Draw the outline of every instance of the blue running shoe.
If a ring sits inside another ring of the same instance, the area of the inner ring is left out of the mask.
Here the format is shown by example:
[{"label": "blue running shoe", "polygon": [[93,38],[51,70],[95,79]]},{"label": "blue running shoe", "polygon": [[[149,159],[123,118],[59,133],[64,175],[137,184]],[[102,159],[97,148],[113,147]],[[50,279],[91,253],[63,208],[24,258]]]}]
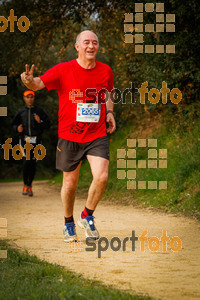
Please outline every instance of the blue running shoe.
[{"label": "blue running shoe", "polygon": [[86,238],[91,238],[89,239],[95,240],[99,239],[99,233],[97,229],[95,227],[94,222],[94,218],[93,216],[89,216],[85,218],[82,218],[81,215],[80,216],[77,223],[80,227],[84,229],[85,231]]},{"label": "blue running shoe", "polygon": [[76,241],[77,239],[76,231],[74,222],[69,222],[71,223],[66,223],[64,226],[63,232],[64,236],[64,242],[67,242]]}]

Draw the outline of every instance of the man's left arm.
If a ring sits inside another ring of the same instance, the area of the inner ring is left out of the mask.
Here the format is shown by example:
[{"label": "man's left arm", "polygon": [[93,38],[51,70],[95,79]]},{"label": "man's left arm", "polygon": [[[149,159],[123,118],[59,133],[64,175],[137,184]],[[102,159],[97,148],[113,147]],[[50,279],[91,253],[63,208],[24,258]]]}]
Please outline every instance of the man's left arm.
[{"label": "man's left arm", "polygon": [[107,132],[112,133],[115,131],[116,127],[116,123],[114,117],[114,103],[111,101],[110,96],[108,100],[106,103],[106,121],[109,125],[108,129],[107,127]]},{"label": "man's left arm", "polygon": [[39,123],[42,128],[43,129],[41,130],[50,128],[51,124],[50,120],[46,112],[42,109],[41,108],[40,116],[36,114],[35,113],[34,117],[37,122],[38,123]]},{"label": "man's left arm", "polygon": [[108,129],[107,127],[107,132],[112,133],[115,131],[116,127],[116,123],[114,117],[114,102],[111,100],[110,93],[112,90],[114,86],[114,78],[113,73],[110,67],[109,69],[109,75],[108,86],[109,98],[106,102],[106,121],[109,125]]}]

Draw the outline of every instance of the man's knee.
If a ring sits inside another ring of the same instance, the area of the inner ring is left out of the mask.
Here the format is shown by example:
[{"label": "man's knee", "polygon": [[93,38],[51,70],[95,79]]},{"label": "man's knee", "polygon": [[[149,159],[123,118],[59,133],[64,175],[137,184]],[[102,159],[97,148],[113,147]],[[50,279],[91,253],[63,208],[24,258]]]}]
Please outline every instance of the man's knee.
[{"label": "man's knee", "polygon": [[62,184],[63,189],[72,190],[72,191],[74,190],[75,191],[77,184],[77,179],[75,175],[73,174],[68,174],[64,172],[63,175],[63,186]]},{"label": "man's knee", "polygon": [[108,179],[108,173],[109,172],[105,171],[101,173],[100,173],[95,176],[94,175],[94,179],[97,183],[98,184],[106,184]]},{"label": "man's knee", "polygon": [[75,191],[77,185],[75,181],[71,179],[63,179],[63,183],[62,188],[68,190]]}]

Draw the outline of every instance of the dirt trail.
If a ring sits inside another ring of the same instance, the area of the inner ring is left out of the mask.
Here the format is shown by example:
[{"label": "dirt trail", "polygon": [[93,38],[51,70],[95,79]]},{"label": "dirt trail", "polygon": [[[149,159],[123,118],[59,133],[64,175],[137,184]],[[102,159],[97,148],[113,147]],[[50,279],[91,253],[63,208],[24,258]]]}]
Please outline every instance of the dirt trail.
[{"label": "dirt trail", "polygon": [[[126,244],[127,248],[123,253],[121,248],[117,253],[109,248],[106,252],[102,252],[102,258],[97,258],[97,252],[85,252],[85,243],[82,251],[74,252],[63,240],[62,234],[63,224],[63,215],[59,189],[37,181],[33,186],[34,197],[21,196],[22,183],[0,183],[0,218],[8,218],[8,238],[21,249],[27,249],[30,254],[34,254],[41,258],[53,263],[57,263],[88,278],[100,280],[106,284],[110,284],[117,288],[130,290],[139,294],[148,294],[153,297],[163,299],[179,299],[183,300],[200,299],[200,225],[197,221],[182,217],[132,207],[116,206],[101,202],[95,212],[96,224],[102,236],[107,237],[109,241],[116,235],[122,240],[126,237],[130,237],[134,229],[136,236],[140,236],[144,230],[148,230],[148,239],[153,236],[161,237],[163,230],[167,230],[168,237],[178,236],[182,241],[182,249],[176,253],[172,251],[169,244],[166,252],[162,252],[162,244],[157,252],[153,252],[148,249],[148,243],[145,241],[145,252],[140,252],[140,242],[136,241],[135,245],[136,249],[132,251],[130,239]],[[78,198],[75,205],[75,219],[76,221],[85,203],[85,199]],[[80,239],[84,239],[84,232],[77,225],[77,233]]]}]

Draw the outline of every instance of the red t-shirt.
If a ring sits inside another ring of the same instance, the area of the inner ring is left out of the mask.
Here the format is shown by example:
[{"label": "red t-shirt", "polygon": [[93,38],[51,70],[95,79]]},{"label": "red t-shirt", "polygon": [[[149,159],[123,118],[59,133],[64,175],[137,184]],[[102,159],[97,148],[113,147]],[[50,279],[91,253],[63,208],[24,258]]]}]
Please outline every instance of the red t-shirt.
[{"label": "red t-shirt", "polygon": [[[91,69],[85,69],[79,65],[76,59],[68,62],[58,64],[47,71],[44,75],[40,76],[47,90],[51,90],[55,89],[58,91],[59,99],[59,110],[58,137],[64,139],[76,142],[85,143],[107,135],[106,130],[105,116],[106,112],[105,105],[105,100],[101,101],[97,99],[103,99],[105,94],[98,98],[98,91],[105,88],[109,93],[113,88],[113,74],[111,68],[107,65],[97,61],[95,67]],[[78,122],[76,120],[77,103],[81,102],[84,103],[88,102],[101,103],[101,114],[98,123]],[[91,92],[87,92],[89,88],[96,89]]]}]

